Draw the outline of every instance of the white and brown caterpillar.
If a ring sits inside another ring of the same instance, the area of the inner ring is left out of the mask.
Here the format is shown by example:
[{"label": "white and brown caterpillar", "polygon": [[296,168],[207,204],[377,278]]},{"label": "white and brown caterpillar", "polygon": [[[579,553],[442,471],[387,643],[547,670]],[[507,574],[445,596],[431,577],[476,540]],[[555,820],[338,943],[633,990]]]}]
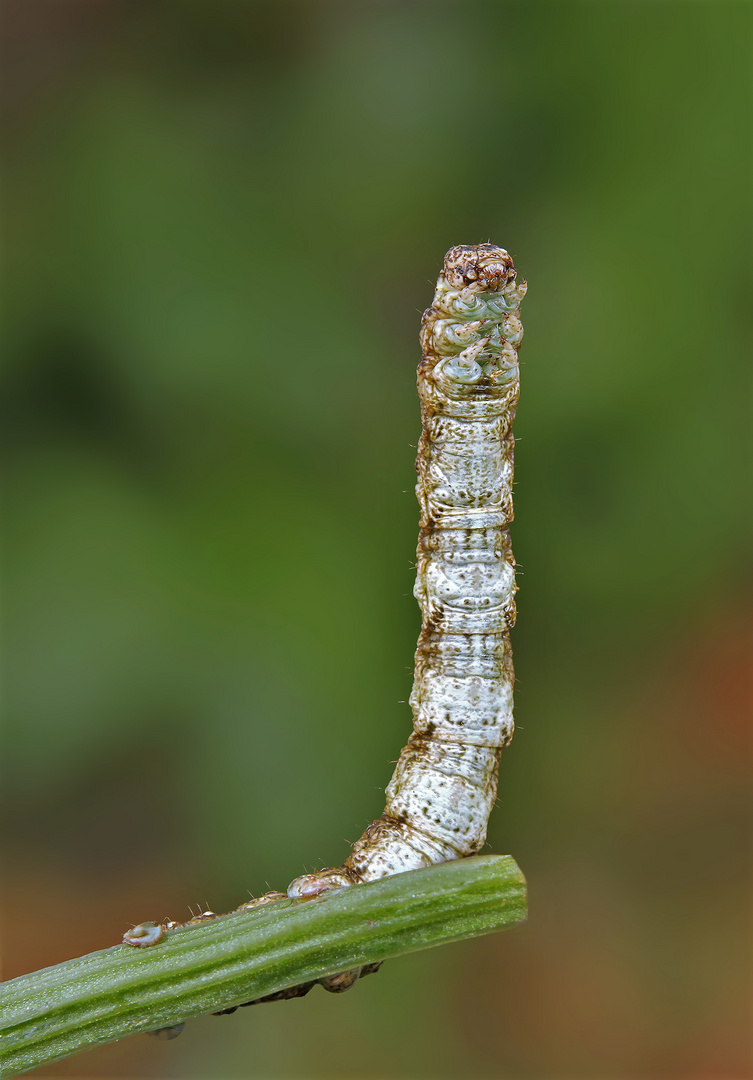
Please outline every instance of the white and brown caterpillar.
[{"label": "white and brown caterpillar", "polygon": [[523,333],[518,311],[527,283],[517,283],[513,261],[506,251],[491,244],[454,247],[447,253],[431,307],[423,315],[421,338],[423,354],[417,373],[423,428],[418,450],[416,490],[421,512],[415,594],[422,610],[422,627],[415,656],[415,676],[411,699],[415,726],[387,788],[385,810],[356,843],[343,866],[296,878],[287,889],[291,898],[308,898],[334,887],[370,880],[477,853],[485,842],[488,818],[495,800],[500,752],[513,734],[513,670],[509,632],[515,621],[515,562],[510,545],[514,444],[512,426],[519,394],[518,348]]},{"label": "white and brown caterpillar", "polygon": [[[386,809],[355,844],[344,865],[297,877],[288,887],[287,897],[306,899],[333,888],[368,881],[477,853],[485,842],[488,818],[496,797],[499,756],[513,734],[513,669],[509,632],[515,621],[515,562],[510,545],[514,446],[512,427],[519,394],[518,348],[523,334],[518,308],[528,286],[517,282],[512,258],[504,249],[488,244],[454,247],[447,253],[431,307],[423,315],[421,337],[423,354],[417,371],[423,428],[418,449],[416,490],[421,510],[415,593],[422,610],[422,627],[415,656],[415,674],[412,694],[413,730],[386,790]],[[159,939],[156,928],[145,934],[140,925],[124,937],[127,944],[148,945]],[[274,892],[240,906],[242,911],[286,897]],[[164,923],[163,931],[216,917],[207,911],[184,924]]]},{"label": "white and brown caterpillar", "polygon": [[[512,427],[519,394],[518,348],[523,334],[518,307],[526,292],[526,282],[516,283],[516,271],[508,252],[491,244],[454,247],[447,253],[432,305],[423,315],[418,383],[423,427],[417,455],[417,494],[421,511],[415,595],[422,609],[422,627],[415,656],[415,674],[412,694],[413,730],[387,788],[385,812],[359,838],[343,866],[297,877],[284,893],[271,892],[241,905],[239,912],[289,898],[307,899],[333,888],[364,882],[477,853],[485,842],[488,819],[496,797],[499,756],[513,735],[513,669],[509,632],[515,621],[515,562],[510,545],[514,446]],[[346,990],[360,977],[379,969],[376,963],[295,986],[245,1004],[303,996],[318,982],[333,993]],[[157,944],[169,932],[217,917],[208,910],[185,923],[141,924],[124,935],[124,943],[141,947]],[[156,1032],[172,1039],[181,1025]],[[235,1012],[236,1005],[216,1015]]]}]

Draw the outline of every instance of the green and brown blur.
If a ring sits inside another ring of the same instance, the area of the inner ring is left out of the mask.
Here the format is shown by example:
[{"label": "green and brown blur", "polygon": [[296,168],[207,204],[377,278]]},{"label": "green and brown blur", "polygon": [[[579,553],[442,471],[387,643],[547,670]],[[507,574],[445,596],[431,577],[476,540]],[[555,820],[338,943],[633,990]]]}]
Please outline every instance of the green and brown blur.
[{"label": "green and brown blur", "polygon": [[531,909],[526,929],[395,960],[351,991],[193,1020],[176,1043],[136,1037],[42,1071],[59,1077],[274,1078],[735,1078],[752,1075],[747,1027],[750,726],[747,674],[751,615],[747,407],[751,219],[749,47],[753,9],[744,3],[456,0],[367,1],[5,0],[6,358],[2,401],[6,486],[6,666],[10,680],[4,740],[4,979],[115,943],[131,923],[230,908],[305,871],[342,862],[350,843],[381,810],[393,763],[410,730],[411,661],[421,618],[411,594],[418,522],[413,466],[420,426],[415,386],[419,320],[448,247],[489,240],[507,247],[527,282],[513,545],[522,570],[514,638],[517,736],[504,755],[487,851],[513,854],[528,877]]}]

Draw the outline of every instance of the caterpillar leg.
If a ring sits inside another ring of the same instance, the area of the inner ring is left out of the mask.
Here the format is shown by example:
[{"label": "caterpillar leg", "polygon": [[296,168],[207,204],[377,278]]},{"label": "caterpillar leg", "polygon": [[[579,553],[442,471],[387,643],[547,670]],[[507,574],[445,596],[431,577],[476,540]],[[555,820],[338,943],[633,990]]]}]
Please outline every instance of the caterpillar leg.
[{"label": "caterpillar leg", "polygon": [[292,899],[311,899],[325,892],[357,883],[362,878],[344,866],[335,868],[330,868],[314,873],[302,875],[293,880],[288,887],[287,892],[288,897]]},{"label": "caterpillar leg", "polygon": [[306,996],[317,983],[330,993],[341,993],[349,989],[361,978],[377,972],[381,966],[381,961],[360,967],[352,970],[310,981],[246,1002],[240,1005],[216,1012],[212,1015],[218,1016],[232,1014],[240,1007],[246,1007],[258,1004],[291,999]]}]

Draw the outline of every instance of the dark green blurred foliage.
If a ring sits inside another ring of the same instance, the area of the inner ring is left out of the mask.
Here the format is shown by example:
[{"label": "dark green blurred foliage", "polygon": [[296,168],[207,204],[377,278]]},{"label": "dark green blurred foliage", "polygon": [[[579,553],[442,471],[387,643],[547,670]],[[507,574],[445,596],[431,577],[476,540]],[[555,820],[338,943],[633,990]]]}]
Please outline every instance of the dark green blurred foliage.
[{"label": "dark green blurred foliage", "polygon": [[223,910],[308,868],[336,862],[382,805],[383,788],[409,729],[410,664],[420,618],[411,594],[417,521],[412,462],[419,426],[414,384],[419,317],[448,246],[490,239],[509,248],[528,283],[513,541],[523,571],[515,639],[518,733],[504,760],[490,848],[514,854],[530,878],[531,922],[525,931],[395,962],[342,999],[321,996],[189,1025],[178,1044],[136,1040],[57,1067],[55,1076],[750,1076],[744,1009],[749,875],[744,636],[750,613],[746,407],[750,222],[749,3],[507,1],[306,3],[6,0],[7,357],[2,407],[8,496],[6,665],[10,677],[4,803],[13,974],[117,941],[127,919],[186,917],[188,903]]}]

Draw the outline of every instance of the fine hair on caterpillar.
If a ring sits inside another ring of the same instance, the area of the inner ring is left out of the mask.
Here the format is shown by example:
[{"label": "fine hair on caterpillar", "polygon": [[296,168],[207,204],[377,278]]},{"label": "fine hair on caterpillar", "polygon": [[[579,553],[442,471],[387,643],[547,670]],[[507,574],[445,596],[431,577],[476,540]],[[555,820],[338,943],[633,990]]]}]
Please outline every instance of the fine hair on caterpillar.
[{"label": "fine hair on caterpillar", "polygon": [[[513,735],[513,666],[509,633],[515,622],[516,567],[508,529],[513,517],[514,421],[519,392],[518,350],[523,333],[518,309],[528,286],[517,280],[512,257],[502,248],[486,243],[453,247],[446,255],[431,306],[424,312],[421,328],[422,355],[417,374],[422,423],[416,463],[420,524],[414,593],[423,614],[410,699],[414,727],[386,790],[386,808],[355,843],[343,865],[296,877],[285,893],[271,892],[239,906],[240,912],[287,898],[307,900],[327,891],[477,854],[485,843],[488,819],[496,799],[499,756]],[[278,1000],[305,995],[317,982],[332,992],[341,992],[380,966],[376,964],[333,974],[256,1000]],[[158,943],[165,933],[217,917],[207,910],[184,923],[142,924],[124,937],[124,943],[141,947]]]}]

